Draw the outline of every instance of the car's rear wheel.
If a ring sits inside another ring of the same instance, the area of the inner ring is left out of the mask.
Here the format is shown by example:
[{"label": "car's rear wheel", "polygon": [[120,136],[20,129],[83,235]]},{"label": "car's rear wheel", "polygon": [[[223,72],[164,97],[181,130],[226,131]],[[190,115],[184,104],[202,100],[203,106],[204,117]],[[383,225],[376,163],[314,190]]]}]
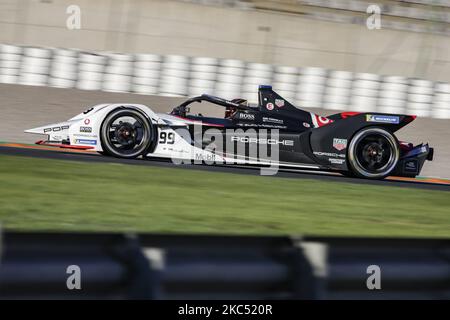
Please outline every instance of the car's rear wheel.
[{"label": "car's rear wheel", "polygon": [[100,131],[103,150],[107,155],[123,158],[135,158],[145,153],[154,138],[152,127],[152,125],[143,113],[137,110],[128,108],[120,108],[113,111],[107,115],[102,124]]},{"label": "car's rear wheel", "polygon": [[393,134],[383,128],[370,127],[357,132],[350,142],[348,150],[349,167],[356,176],[364,178],[377,179],[382,179],[389,175],[395,168],[399,160],[400,152],[397,140]]}]

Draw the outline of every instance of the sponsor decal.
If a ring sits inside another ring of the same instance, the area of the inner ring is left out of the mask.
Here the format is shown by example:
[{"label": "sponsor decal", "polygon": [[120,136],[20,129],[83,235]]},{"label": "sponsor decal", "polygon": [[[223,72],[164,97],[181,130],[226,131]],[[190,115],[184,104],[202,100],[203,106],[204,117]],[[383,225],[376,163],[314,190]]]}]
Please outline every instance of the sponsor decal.
[{"label": "sponsor decal", "polygon": [[333,141],[333,147],[338,150],[340,151],[344,150],[347,146],[347,139],[334,138]]},{"label": "sponsor decal", "polygon": [[322,116],[319,116],[313,113],[310,113],[311,115],[312,122],[315,128],[324,126],[329,124],[333,122],[333,120],[327,118]]},{"label": "sponsor decal", "polygon": [[49,128],[45,128],[44,131],[44,133],[51,132],[57,132],[59,131],[68,129],[70,127],[67,125],[65,126]]},{"label": "sponsor decal", "polygon": [[241,127],[248,127],[252,128],[259,127],[259,125],[254,123],[237,123],[236,126]]},{"label": "sponsor decal", "polygon": [[266,117],[264,117],[262,118],[263,122],[268,122],[280,124],[283,124],[284,122],[283,120],[274,118]]},{"label": "sponsor decal", "polygon": [[90,119],[85,119],[84,122],[85,125],[89,125],[90,123]]},{"label": "sponsor decal", "polygon": [[239,119],[244,120],[248,120],[252,121],[255,120],[255,116],[254,114],[240,113],[238,114]]},{"label": "sponsor decal", "polygon": [[404,170],[405,172],[414,173],[418,173],[418,161],[416,160],[407,160],[409,161],[405,161],[404,166]]},{"label": "sponsor decal", "polygon": [[366,115],[366,122],[375,122],[382,123],[399,124],[400,121],[398,116],[384,115]]},{"label": "sponsor decal", "polygon": [[184,153],[185,154],[190,154],[190,151],[185,150],[176,148],[168,147],[164,147],[161,149],[171,152],[182,154]]},{"label": "sponsor decal", "polygon": [[317,151],[313,152],[314,155],[321,156],[325,156],[333,158],[344,158],[347,156],[344,154],[331,153],[325,152],[315,152]]},{"label": "sponsor decal", "polygon": [[317,121],[318,119],[319,126],[322,126],[330,123],[333,122],[333,121],[325,117],[321,116],[317,116]]},{"label": "sponsor decal", "polygon": [[307,128],[310,128],[311,126],[309,123],[305,122],[303,122],[303,126]]},{"label": "sponsor decal", "polygon": [[275,99],[275,105],[280,108],[284,107],[285,104],[285,100],[283,99]]},{"label": "sponsor decal", "polygon": [[78,137],[91,139],[93,138],[97,139],[99,137],[96,135],[90,134],[76,133],[72,135],[75,137]]},{"label": "sponsor decal", "polygon": [[259,127],[265,128],[280,129],[287,129],[287,126],[279,125],[263,124],[262,123]]},{"label": "sponsor decal", "polygon": [[80,127],[80,133],[92,133],[92,127]]},{"label": "sponsor decal", "polygon": [[236,125],[239,127],[260,128],[264,128],[277,129],[286,129],[287,127],[288,126],[276,125],[268,124],[262,123],[264,124],[245,123],[237,123]]},{"label": "sponsor decal", "polygon": [[97,143],[97,140],[83,139],[76,139],[76,144],[94,145],[98,144]]},{"label": "sponsor decal", "polygon": [[205,155],[200,153],[196,153],[195,156],[195,160],[202,161],[214,161],[216,160],[215,157],[217,155],[213,154],[205,154]]},{"label": "sponsor decal", "polygon": [[345,159],[340,159],[330,158],[328,159],[331,164],[341,164],[345,163]]},{"label": "sponsor decal", "polygon": [[293,146],[295,141],[291,140],[284,140],[270,139],[260,138],[262,139],[257,138],[247,137],[242,137],[232,136],[230,141],[237,141],[243,143],[250,143],[261,144],[276,145],[278,144],[288,146]]},{"label": "sponsor decal", "polygon": [[273,110],[274,108],[274,104],[272,103],[267,103],[266,105],[266,109],[269,110]]}]

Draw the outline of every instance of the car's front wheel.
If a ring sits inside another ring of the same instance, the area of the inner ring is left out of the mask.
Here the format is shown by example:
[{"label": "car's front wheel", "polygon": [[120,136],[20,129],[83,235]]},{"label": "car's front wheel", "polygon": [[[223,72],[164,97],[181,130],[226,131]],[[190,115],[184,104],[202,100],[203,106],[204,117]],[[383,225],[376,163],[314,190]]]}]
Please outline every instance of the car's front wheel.
[{"label": "car's front wheel", "polygon": [[145,153],[154,138],[153,134],[152,125],[143,113],[137,110],[128,108],[117,108],[107,115],[103,122],[100,130],[102,147],[104,152],[108,155],[123,158],[135,158]]},{"label": "car's front wheel", "polygon": [[359,177],[373,179],[382,179],[389,175],[395,168],[399,160],[400,152],[397,140],[393,134],[382,128],[370,127],[357,132],[350,142],[348,150],[349,167],[354,174]]}]

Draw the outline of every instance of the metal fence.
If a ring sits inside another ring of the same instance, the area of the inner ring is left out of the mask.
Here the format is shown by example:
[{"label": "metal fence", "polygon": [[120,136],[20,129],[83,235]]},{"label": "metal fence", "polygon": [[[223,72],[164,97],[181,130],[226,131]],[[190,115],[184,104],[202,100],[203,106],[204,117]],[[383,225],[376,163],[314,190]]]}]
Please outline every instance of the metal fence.
[{"label": "metal fence", "polygon": [[[0,298],[4,298],[127,299],[131,298],[154,299],[389,299],[450,299],[450,240],[345,238],[212,236],[174,235],[160,235],[21,233],[5,232],[3,236],[0,266]],[[80,289],[69,290],[67,286],[67,267],[76,265],[80,268]],[[372,274],[368,266],[379,266],[379,288],[369,289],[367,283]]]},{"label": "metal fence", "polygon": [[419,79],[413,79],[397,76],[385,76],[367,73],[356,73],[312,67],[279,66],[235,60],[204,57],[190,57],[177,55],[135,54],[86,52],[69,49],[26,47],[4,45],[0,46],[0,83],[46,86],[87,90],[99,90],[153,95],[174,96],[190,96],[208,93],[231,99],[241,97],[253,102],[257,102],[257,88],[259,84],[270,84],[285,98],[300,107],[370,112],[397,113],[407,113],[425,117],[450,119],[450,84]]}]

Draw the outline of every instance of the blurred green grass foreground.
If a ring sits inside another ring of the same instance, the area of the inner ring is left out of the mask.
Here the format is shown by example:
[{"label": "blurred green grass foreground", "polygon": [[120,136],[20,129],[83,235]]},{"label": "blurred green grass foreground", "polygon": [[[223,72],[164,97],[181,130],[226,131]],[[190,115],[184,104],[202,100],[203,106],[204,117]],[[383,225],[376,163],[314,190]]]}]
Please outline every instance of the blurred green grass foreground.
[{"label": "blurred green grass foreground", "polygon": [[91,231],[124,231],[143,232],[280,235],[294,234],[321,235],[438,237],[450,237],[450,192],[300,179],[293,179],[259,176],[146,166],[136,166],[107,163],[88,163],[7,156],[0,156],[0,222],[4,228],[12,230]]}]

